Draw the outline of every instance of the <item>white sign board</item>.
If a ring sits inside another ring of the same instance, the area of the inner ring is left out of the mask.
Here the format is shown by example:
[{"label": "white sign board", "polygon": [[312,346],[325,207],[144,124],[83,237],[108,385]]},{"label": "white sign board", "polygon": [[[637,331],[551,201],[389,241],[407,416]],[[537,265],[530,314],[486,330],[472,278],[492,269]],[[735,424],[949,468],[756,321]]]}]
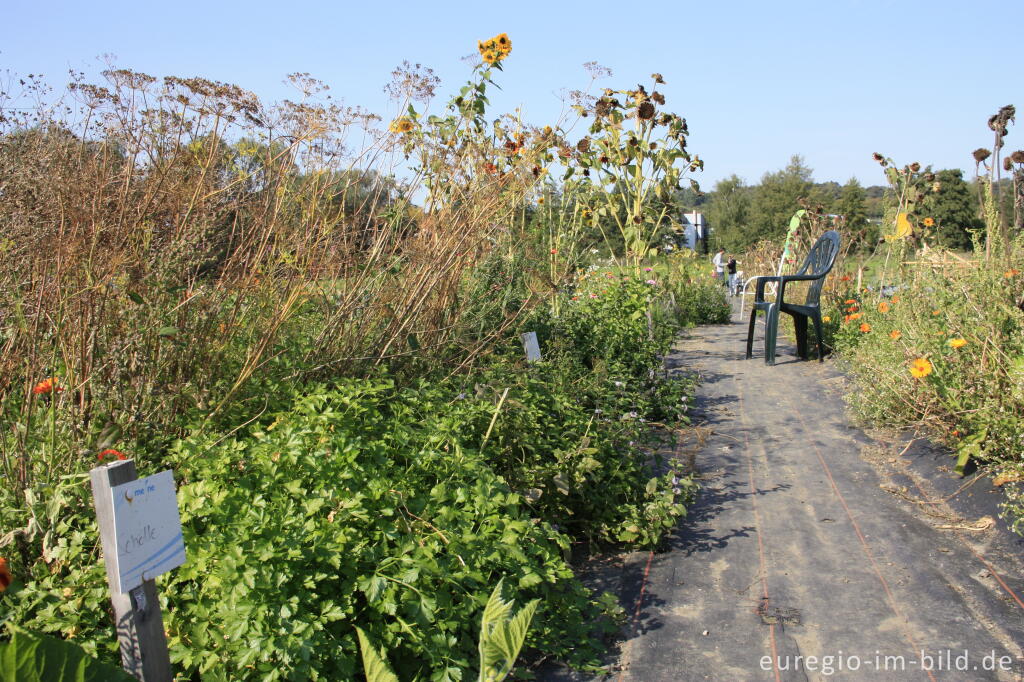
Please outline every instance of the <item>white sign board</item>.
[{"label": "white sign board", "polygon": [[522,333],[521,337],[528,362],[535,362],[541,360],[541,353],[536,332],[531,332]]},{"label": "white sign board", "polygon": [[159,575],[183,564],[186,557],[172,471],[166,470],[145,478],[135,480],[112,488],[116,550],[115,558],[119,592],[124,593]]}]

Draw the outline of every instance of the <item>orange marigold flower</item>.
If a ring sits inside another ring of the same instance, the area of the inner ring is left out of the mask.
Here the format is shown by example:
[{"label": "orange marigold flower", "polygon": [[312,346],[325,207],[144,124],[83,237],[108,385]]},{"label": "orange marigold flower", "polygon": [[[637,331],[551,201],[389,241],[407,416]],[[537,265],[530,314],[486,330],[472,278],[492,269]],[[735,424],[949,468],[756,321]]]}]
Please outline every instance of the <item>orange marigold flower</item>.
[{"label": "orange marigold flower", "polygon": [[851,313],[856,312],[860,309],[858,305],[850,305],[846,310]]},{"label": "orange marigold flower", "polygon": [[924,226],[927,227],[933,227],[935,223],[934,219],[930,217],[926,217],[923,221]]},{"label": "orange marigold flower", "polygon": [[58,385],[56,377],[50,377],[38,383],[32,390],[33,394],[49,394],[55,392],[62,392],[64,389]]},{"label": "orange marigold flower", "polygon": [[848,316],[850,320],[856,320],[862,317],[862,313],[858,312],[853,312]]},{"label": "orange marigold flower", "polygon": [[899,302],[899,296],[897,295],[895,295],[891,297],[891,303],[893,303],[894,304]]},{"label": "orange marigold flower", "polygon": [[850,315],[844,315],[843,321],[845,322],[843,323],[847,323],[849,322],[851,318]]},{"label": "orange marigold flower", "polygon": [[97,457],[99,461],[104,461],[108,457],[115,457],[119,460],[126,460],[128,456],[118,450],[112,449],[105,449],[99,453]]},{"label": "orange marigold flower", "polygon": [[4,592],[10,585],[13,581],[13,577],[9,569],[6,558],[0,556],[0,592]]},{"label": "orange marigold flower", "polygon": [[932,363],[927,358],[919,357],[912,362],[909,370],[912,376],[916,378],[922,378],[927,376],[932,372],[933,368]]},{"label": "orange marigold flower", "polygon": [[850,275],[843,275],[840,279],[840,281],[847,282],[852,280],[850,279],[852,279]]},{"label": "orange marigold flower", "polygon": [[953,338],[948,341],[948,343],[951,347],[956,349],[960,348],[964,346],[968,343],[966,339],[961,338],[957,337],[958,338]]},{"label": "orange marigold flower", "polygon": [[857,304],[857,301],[854,299],[847,299],[844,303],[848,305],[855,304]]},{"label": "orange marigold flower", "polygon": [[550,251],[551,254],[557,254],[558,252],[559,251],[555,248],[550,249]]},{"label": "orange marigold flower", "polygon": [[871,326],[870,324],[865,322],[860,325],[859,330],[863,333],[867,333],[871,331]]},{"label": "orange marigold flower", "polygon": [[933,310],[932,313],[933,316],[937,316],[941,314],[941,311],[939,310]]},{"label": "orange marigold flower", "polygon": [[496,166],[492,163],[489,162],[484,164],[483,168],[486,173],[490,174],[496,174],[497,170]]},{"label": "orange marigold flower", "polygon": [[890,309],[890,305],[887,301],[883,301],[878,304],[878,311],[882,313],[887,313]]},{"label": "orange marigold flower", "polygon": [[1004,277],[1008,279],[1012,278],[1020,274],[1020,270],[1012,268],[1004,272]]},{"label": "orange marigold flower", "polygon": [[898,330],[892,330],[889,335],[891,339],[896,340],[897,340],[902,337],[902,333]]}]

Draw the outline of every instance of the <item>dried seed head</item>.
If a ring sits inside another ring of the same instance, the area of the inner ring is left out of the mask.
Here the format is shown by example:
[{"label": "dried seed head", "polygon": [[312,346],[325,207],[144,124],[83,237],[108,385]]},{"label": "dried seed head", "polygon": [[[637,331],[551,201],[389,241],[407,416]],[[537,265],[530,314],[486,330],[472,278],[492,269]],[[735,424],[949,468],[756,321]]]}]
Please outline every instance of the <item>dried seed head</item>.
[{"label": "dried seed head", "polygon": [[973,156],[976,162],[980,164],[984,161],[989,157],[991,153],[988,149],[982,148],[978,148],[973,152]]},{"label": "dried seed head", "polygon": [[642,120],[649,120],[653,118],[655,114],[655,106],[648,101],[643,101],[637,109],[637,115]]},{"label": "dried seed head", "polygon": [[576,147],[579,152],[584,153],[588,152],[590,148],[590,140],[587,138],[583,138],[577,143]]},{"label": "dried seed head", "polygon": [[909,167],[911,171],[912,172],[916,173],[916,172],[920,171],[921,165],[917,162],[912,162]]},{"label": "dried seed head", "polygon": [[659,73],[655,73],[650,77],[658,84],[664,84],[663,76]]},{"label": "dried seed head", "polygon": [[872,158],[877,162],[884,166],[886,165],[884,157],[880,153],[876,152],[872,154]]},{"label": "dried seed head", "polygon": [[1024,164],[1024,150],[1017,150],[1011,154],[1009,158],[1015,163]]},{"label": "dried seed head", "polygon": [[1012,158],[1006,157],[1003,161],[1003,167],[1005,171],[1011,171],[1013,166]]},{"label": "dried seed head", "polygon": [[651,94],[651,99],[660,105],[665,105],[665,98],[660,92],[656,91]]}]

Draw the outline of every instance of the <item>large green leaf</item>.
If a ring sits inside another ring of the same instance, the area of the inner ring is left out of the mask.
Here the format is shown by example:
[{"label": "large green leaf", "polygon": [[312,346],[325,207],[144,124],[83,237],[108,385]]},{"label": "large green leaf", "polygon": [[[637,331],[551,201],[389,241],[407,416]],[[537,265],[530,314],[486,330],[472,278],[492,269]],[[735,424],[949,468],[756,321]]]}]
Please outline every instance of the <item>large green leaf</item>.
[{"label": "large green leaf", "polygon": [[399,682],[397,677],[392,671],[384,658],[383,653],[378,651],[372,644],[362,629],[356,627],[365,675],[368,682]]},{"label": "large green leaf", "polygon": [[76,644],[45,635],[15,629],[12,638],[8,643],[0,645],[0,682],[133,682],[134,678],[121,669],[94,659]]},{"label": "large green leaf", "polygon": [[498,682],[503,679],[510,673],[524,642],[537,607],[540,600],[533,600],[512,617],[513,602],[504,600],[501,595],[503,580],[496,586],[489,599],[483,614],[479,644],[480,660],[480,682]]}]

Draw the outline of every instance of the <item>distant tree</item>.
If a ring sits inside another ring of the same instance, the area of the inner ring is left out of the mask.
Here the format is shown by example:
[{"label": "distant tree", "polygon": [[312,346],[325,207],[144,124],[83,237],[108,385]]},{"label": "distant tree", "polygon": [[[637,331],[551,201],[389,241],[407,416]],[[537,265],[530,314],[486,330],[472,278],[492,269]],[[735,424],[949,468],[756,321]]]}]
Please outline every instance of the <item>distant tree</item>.
[{"label": "distant tree", "polygon": [[734,174],[729,177],[718,181],[710,194],[705,213],[711,230],[711,241],[714,246],[724,248],[730,251],[741,251],[755,240],[749,232],[749,213],[751,201],[751,188],[747,187],[742,179]]},{"label": "distant tree", "polygon": [[839,197],[834,206],[836,213],[844,217],[844,228],[851,237],[864,239],[867,226],[866,192],[856,178],[850,178],[840,191]]},{"label": "distant tree", "polygon": [[784,169],[763,175],[760,185],[754,188],[749,217],[751,243],[757,239],[777,237],[785,233],[791,216],[801,207],[799,201],[803,199],[819,202],[823,197],[813,189],[812,170],[806,166],[802,157],[795,154]]},{"label": "distant tree", "polygon": [[937,171],[933,191],[926,195],[917,213],[922,219],[931,218],[936,222],[933,229],[939,244],[948,248],[962,250],[970,249],[972,245],[970,230],[983,229],[983,222],[978,218],[977,200],[968,184],[963,179],[961,169],[949,169]]}]

